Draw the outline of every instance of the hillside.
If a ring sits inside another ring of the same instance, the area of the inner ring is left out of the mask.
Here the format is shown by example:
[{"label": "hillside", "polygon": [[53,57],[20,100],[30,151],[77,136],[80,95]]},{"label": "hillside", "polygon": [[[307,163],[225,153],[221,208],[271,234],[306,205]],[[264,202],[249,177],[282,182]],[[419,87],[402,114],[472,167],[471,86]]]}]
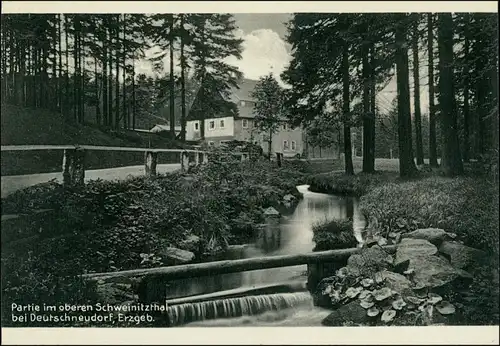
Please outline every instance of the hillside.
[{"label": "hillside", "polygon": [[[84,125],[67,123],[60,114],[44,110],[19,107],[8,105],[1,105],[1,145],[8,145],[58,145],[70,144],[110,146],[172,148],[180,148],[185,145],[156,134],[142,133],[131,130],[116,130],[103,129],[91,124]],[[1,162],[2,175],[24,174],[60,171],[62,156],[62,151],[36,151],[32,152],[3,152]],[[138,152],[111,152],[93,151],[88,153],[88,169],[94,169],[143,164],[143,154]],[[163,153],[159,159],[161,163],[167,163],[178,158]]]}]

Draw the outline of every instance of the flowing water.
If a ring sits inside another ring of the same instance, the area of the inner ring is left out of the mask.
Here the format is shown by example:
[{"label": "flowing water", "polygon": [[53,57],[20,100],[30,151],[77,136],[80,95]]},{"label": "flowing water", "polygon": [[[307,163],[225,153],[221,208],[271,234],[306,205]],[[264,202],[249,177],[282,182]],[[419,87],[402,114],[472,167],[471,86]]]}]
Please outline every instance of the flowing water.
[{"label": "flowing water", "polygon": [[[169,303],[169,319],[172,326],[233,326],[254,325],[262,326],[279,325],[302,326],[317,326],[330,311],[313,306],[312,298],[305,288],[306,277],[306,265],[294,266],[178,280],[171,283],[167,289],[167,299]],[[353,218],[355,236],[361,241],[361,231],[366,223],[359,211],[357,200],[351,197],[342,197],[310,192],[307,185],[297,187],[304,197],[290,215],[284,215],[278,224],[268,226],[260,231],[253,244],[234,247],[226,254],[224,259],[236,259],[267,256],[307,253],[312,251],[314,245],[312,227],[316,222],[334,218],[340,219]]]}]

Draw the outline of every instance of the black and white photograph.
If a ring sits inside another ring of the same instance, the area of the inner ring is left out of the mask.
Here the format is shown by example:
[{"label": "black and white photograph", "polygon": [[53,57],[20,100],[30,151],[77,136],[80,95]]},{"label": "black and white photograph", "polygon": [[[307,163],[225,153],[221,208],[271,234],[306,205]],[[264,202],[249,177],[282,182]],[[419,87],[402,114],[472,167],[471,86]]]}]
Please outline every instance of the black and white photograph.
[{"label": "black and white photograph", "polygon": [[352,1],[348,12],[329,6],[330,11],[296,10],[262,13],[226,11],[222,1],[218,9],[172,11],[165,1],[158,9],[135,2],[134,11],[126,11],[126,2],[101,2],[111,6],[110,12],[91,9],[93,1],[75,11],[63,11],[52,5],[45,11],[1,13],[1,224],[2,328],[120,328],[181,329],[186,336],[201,327],[317,327],[335,341],[331,331],[344,327],[396,327],[484,326],[499,327],[498,11],[489,11],[436,11],[364,11]]}]

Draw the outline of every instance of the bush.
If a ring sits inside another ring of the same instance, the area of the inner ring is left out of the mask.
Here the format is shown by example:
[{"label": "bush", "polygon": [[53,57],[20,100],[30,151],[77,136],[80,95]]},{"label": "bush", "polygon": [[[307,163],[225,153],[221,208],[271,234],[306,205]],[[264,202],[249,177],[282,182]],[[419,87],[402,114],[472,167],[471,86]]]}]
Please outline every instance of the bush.
[{"label": "bush", "polygon": [[352,219],[344,220],[332,219],[334,220],[326,220],[313,225],[313,240],[315,244],[313,251],[322,251],[356,247],[358,243],[354,235],[353,227],[353,223]]},{"label": "bush", "polygon": [[165,246],[179,247],[182,241],[190,235],[200,236],[201,246],[196,256],[199,261],[207,254],[221,250],[229,244],[238,244],[250,241],[256,232],[256,225],[263,222],[263,208],[279,205],[286,194],[302,197],[295,186],[301,183],[305,175],[288,167],[277,168],[273,163],[263,161],[241,162],[215,153],[209,163],[195,168],[188,174],[175,172],[153,178],[139,177],[121,181],[92,181],[81,188],[66,188],[56,182],[41,184],[16,192],[2,200],[2,211],[10,213],[28,213],[37,209],[54,209],[56,216],[42,226],[57,237],[42,240],[32,246],[30,252],[10,251],[13,255],[2,257],[2,273],[4,316],[8,317],[12,301],[44,301],[57,303],[80,302],[94,294],[73,275],[88,272],[100,272],[140,268],[144,253],[160,259],[151,265],[162,265],[161,252]]}]

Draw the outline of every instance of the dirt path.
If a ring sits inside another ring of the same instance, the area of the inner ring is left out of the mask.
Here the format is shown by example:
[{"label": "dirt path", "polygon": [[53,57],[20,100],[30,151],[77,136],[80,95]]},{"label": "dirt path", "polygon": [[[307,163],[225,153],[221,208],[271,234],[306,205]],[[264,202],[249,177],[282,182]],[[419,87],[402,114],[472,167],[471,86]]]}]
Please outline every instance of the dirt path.
[{"label": "dirt path", "polygon": [[[10,176],[1,176],[1,199],[12,193],[23,188],[56,179],[60,182],[62,182],[62,173],[43,173],[39,174],[20,175]],[[85,174],[85,181],[100,179],[107,180],[123,180],[133,176],[139,176],[144,174],[144,165],[139,165],[137,166],[131,166],[106,169],[92,170],[87,170]],[[165,173],[174,171],[180,169],[180,164],[162,164],[157,166],[157,173]]]}]

